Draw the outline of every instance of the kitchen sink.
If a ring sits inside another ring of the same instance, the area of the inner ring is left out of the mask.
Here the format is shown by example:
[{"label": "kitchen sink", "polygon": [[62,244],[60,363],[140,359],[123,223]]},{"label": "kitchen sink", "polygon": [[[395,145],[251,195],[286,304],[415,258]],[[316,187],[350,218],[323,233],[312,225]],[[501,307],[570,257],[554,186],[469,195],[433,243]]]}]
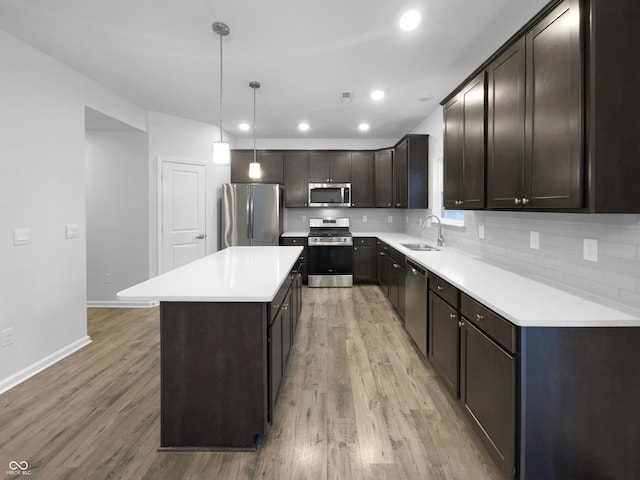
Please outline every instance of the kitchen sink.
[{"label": "kitchen sink", "polygon": [[428,244],[424,243],[403,243],[405,244],[400,244],[404,247],[414,251],[438,251],[439,249]]}]

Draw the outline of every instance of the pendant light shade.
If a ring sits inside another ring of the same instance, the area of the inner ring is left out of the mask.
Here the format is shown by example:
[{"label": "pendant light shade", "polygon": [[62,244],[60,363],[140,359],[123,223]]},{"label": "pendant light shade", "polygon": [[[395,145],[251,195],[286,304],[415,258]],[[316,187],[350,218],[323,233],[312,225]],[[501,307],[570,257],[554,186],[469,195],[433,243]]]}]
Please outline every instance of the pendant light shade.
[{"label": "pendant light shade", "polygon": [[250,163],[249,168],[249,177],[253,179],[260,179],[262,175],[261,174],[261,168],[260,164],[257,160],[256,139],[256,89],[260,88],[261,84],[257,81],[253,81],[248,84],[253,90],[253,96],[254,118],[253,132],[254,138],[254,155],[253,162]]},{"label": "pendant light shade", "polygon": [[229,27],[225,24],[221,22],[216,22],[212,24],[213,31],[220,37],[220,96],[219,100],[220,116],[220,137],[219,141],[215,141],[213,145],[213,162],[217,164],[230,164],[230,147],[228,143],[223,141],[223,118],[222,113],[223,109],[222,105],[223,95],[223,62],[222,37],[228,35],[230,31]]}]

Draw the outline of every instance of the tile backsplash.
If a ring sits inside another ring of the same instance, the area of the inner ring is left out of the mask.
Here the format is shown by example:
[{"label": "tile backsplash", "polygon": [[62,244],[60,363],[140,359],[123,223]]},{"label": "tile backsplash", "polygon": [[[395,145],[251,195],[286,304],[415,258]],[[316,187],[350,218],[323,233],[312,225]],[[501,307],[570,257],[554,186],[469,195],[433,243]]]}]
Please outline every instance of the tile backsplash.
[{"label": "tile backsplash", "polygon": [[[570,291],[640,310],[640,214],[586,214],[519,212],[467,211],[465,215],[465,227],[443,226],[445,245],[468,253],[489,263]],[[423,230],[420,223],[431,210],[365,209],[286,209],[285,231],[307,231],[309,217],[349,217],[352,232],[403,232],[435,244],[437,233],[436,222]],[[597,240],[597,261],[584,259],[584,239]],[[538,248],[532,248],[532,233]],[[483,228],[484,238],[480,238],[479,227]]]},{"label": "tile backsplash", "polygon": [[395,209],[360,209],[338,208],[331,209],[327,208],[303,208],[299,209],[286,209],[286,216],[285,231],[307,231],[309,227],[309,217],[320,218],[331,217],[335,218],[346,217],[350,218],[350,230],[354,232],[398,232],[404,230],[406,219],[406,211]]},{"label": "tile backsplash", "polygon": [[[640,215],[630,214],[569,214],[561,213],[465,211],[465,227],[443,227],[446,245],[472,254],[487,262],[529,277],[555,284],[559,287],[604,299],[640,310]],[[422,229],[419,222],[429,211],[408,211],[409,221],[405,229],[405,233],[435,241],[436,235],[435,222],[430,228]],[[585,239],[597,241],[596,261],[585,259]],[[480,238],[480,226],[484,232],[484,238]]]}]

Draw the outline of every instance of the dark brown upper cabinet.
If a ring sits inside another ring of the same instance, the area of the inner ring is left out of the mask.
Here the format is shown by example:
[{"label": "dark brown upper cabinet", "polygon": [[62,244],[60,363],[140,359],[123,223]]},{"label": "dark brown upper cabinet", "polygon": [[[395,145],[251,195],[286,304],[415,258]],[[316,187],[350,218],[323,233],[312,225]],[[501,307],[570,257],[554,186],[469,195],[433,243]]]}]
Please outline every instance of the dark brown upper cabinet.
[{"label": "dark brown upper cabinet", "polygon": [[486,115],[486,84],[484,71],[471,82],[457,95],[444,106],[445,125],[444,144],[445,159],[444,164],[444,177],[443,202],[446,209],[476,209],[483,208],[485,203]]},{"label": "dark brown upper cabinet", "polygon": [[308,161],[308,178],[310,183],[349,183],[351,180],[351,164],[349,152],[326,151],[310,151]]},{"label": "dark brown upper cabinet", "polygon": [[392,163],[393,167],[393,207],[398,208],[421,209],[428,208],[428,135],[410,134],[404,137],[394,146]]},{"label": "dark brown upper cabinet", "polygon": [[231,183],[273,183],[282,184],[284,181],[283,151],[262,150],[257,152],[257,160],[261,165],[262,177],[259,179],[251,179],[249,176],[249,163],[253,162],[254,154],[253,150],[231,150]]},{"label": "dark brown upper cabinet", "polygon": [[375,207],[375,184],[374,180],[375,162],[373,151],[364,151],[360,152],[351,152],[351,179],[352,189],[351,193],[352,201],[352,207],[363,208],[371,208]]},{"label": "dark brown upper cabinet", "polygon": [[521,39],[489,66],[489,102],[488,171],[489,207],[537,209],[577,209],[583,206],[583,179],[582,125],[582,70],[580,37],[579,6],[577,0],[565,0],[543,18]]},{"label": "dark brown upper cabinet", "polygon": [[389,208],[393,207],[393,149],[377,150],[374,157],[375,164],[375,206],[379,208]]},{"label": "dark brown upper cabinet", "polygon": [[[640,66],[634,46],[640,44],[640,11],[637,0],[619,0],[614,8],[604,0],[554,0],[545,7],[445,100],[446,158],[460,158],[464,151],[464,131],[460,125],[461,107],[454,100],[473,78],[486,71],[488,92],[487,111],[487,207],[495,209],[527,209],[545,211],[559,210],[598,213],[640,213],[640,197],[637,193],[637,179],[640,175],[640,146],[637,133],[640,128],[640,88]],[[445,186],[446,198],[451,201],[454,190],[448,181]],[[453,165],[447,167],[451,176],[460,176]]]},{"label": "dark brown upper cabinet", "polygon": [[290,208],[302,208],[307,207],[308,199],[308,157],[309,153],[306,151],[284,151],[284,179],[285,201],[285,207]]},{"label": "dark brown upper cabinet", "polygon": [[522,199],[524,195],[525,175],[525,41],[521,39],[494,61],[488,68],[488,123],[487,150],[488,156],[487,167],[488,207],[513,208],[515,199]]}]

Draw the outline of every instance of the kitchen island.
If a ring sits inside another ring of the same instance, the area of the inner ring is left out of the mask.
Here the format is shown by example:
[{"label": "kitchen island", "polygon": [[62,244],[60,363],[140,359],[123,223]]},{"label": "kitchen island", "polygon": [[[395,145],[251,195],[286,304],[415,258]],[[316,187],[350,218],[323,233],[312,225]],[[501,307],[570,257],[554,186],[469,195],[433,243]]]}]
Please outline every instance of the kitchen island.
[{"label": "kitchen island", "polygon": [[118,298],[124,300],[156,300],[160,302],[161,382],[161,450],[252,450],[267,432],[299,312],[300,276],[296,268],[303,247],[274,247],[231,247],[141,283],[118,293]]}]

